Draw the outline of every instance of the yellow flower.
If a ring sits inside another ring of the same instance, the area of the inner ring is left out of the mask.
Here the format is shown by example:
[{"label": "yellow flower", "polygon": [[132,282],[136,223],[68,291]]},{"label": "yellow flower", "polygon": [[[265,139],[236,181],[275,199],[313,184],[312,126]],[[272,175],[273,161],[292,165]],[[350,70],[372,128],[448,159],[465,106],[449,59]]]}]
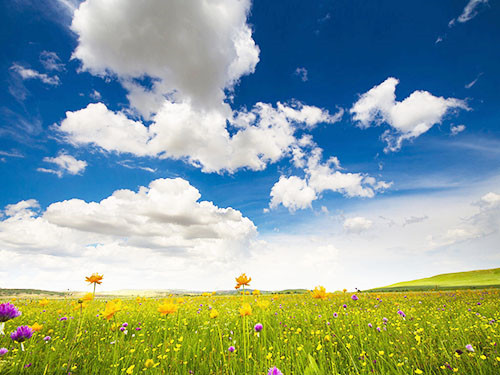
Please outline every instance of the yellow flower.
[{"label": "yellow flower", "polygon": [[142,299],[141,301],[141,297],[136,297],[136,301],[137,303],[141,303]]},{"label": "yellow flower", "polygon": [[106,305],[103,315],[107,320],[111,319],[117,312],[121,311],[122,307],[122,301],[120,300],[112,300],[114,301],[109,301]]},{"label": "yellow flower", "polygon": [[240,316],[247,316],[252,315],[252,310],[250,304],[246,303],[245,302],[239,310],[240,314]]},{"label": "yellow flower", "polygon": [[423,374],[423,371],[419,369],[416,369],[415,372],[417,374]]},{"label": "yellow flower", "polygon": [[39,332],[43,327],[43,325],[41,325],[36,322],[31,326],[32,331]]},{"label": "yellow flower", "polygon": [[344,288],[343,291],[343,293],[346,293],[347,291],[348,290]]},{"label": "yellow flower", "polygon": [[144,364],[146,368],[150,368],[154,366],[154,360],[152,359],[148,359],[144,362],[146,363]]},{"label": "yellow flower", "polygon": [[42,307],[44,307],[48,305],[49,303],[49,301],[48,300],[44,298],[44,299],[39,301],[39,305]]},{"label": "yellow flower", "polygon": [[219,316],[219,312],[217,310],[213,309],[212,309],[210,313],[210,318],[212,318],[213,319],[218,317]]},{"label": "yellow flower", "polygon": [[91,293],[87,293],[82,297],[82,301],[85,302],[87,302],[93,300],[94,298],[93,294]]},{"label": "yellow flower", "polygon": [[253,290],[252,293],[252,295],[260,295],[260,293],[261,295],[260,290]]},{"label": "yellow flower", "polygon": [[327,299],[327,295],[326,290],[323,286],[318,286],[314,288],[314,289],[311,293],[312,298],[315,298],[325,300]]},{"label": "yellow flower", "polygon": [[94,283],[95,284],[102,284],[103,275],[99,275],[98,273],[93,273],[91,276],[87,277],[86,278],[86,282],[90,283],[90,284]]},{"label": "yellow flower", "polygon": [[175,313],[178,310],[178,306],[173,303],[168,302],[164,302],[164,303],[159,305],[158,310],[162,316]]},{"label": "yellow flower", "polygon": [[270,304],[270,301],[266,300],[260,300],[260,298],[257,302],[257,306],[262,309],[266,309]]},{"label": "yellow flower", "polygon": [[244,273],[239,276],[240,277],[235,278],[237,285],[234,287],[237,289],[242,286],[249,286],[250,280],[251,282],[251,278],[247,277],[245,273]]},{"label": "yellow flower", "polygon": [[132,375],[135,365],[131,365],[126,371],[126,374],[130,375],[131,373]]}]

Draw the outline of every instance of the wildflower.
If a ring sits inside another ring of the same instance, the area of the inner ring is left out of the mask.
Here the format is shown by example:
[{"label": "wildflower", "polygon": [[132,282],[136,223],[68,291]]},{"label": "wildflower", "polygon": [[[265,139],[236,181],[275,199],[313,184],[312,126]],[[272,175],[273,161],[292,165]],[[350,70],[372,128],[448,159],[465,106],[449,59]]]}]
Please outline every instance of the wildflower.
[{"label": "wildflower", "polygon": [[470,352],[474,352],[474,349],[471,344],[468,344],[464,347]]},{"label": "wildflower", "polygon": [[165,303],[159,305],[158,310],[162,316],[163,316],[177,312],[178,308],[178,307],[176,304],[167,302],[163,302]]},{"label": "wildflower", "polygon": [[371,328],[374,326],[370,323],[368,323],[368,327]]},{"label": "wildflower", "polygon": [[318,286],[314,288],[314,289],[311,293],[311,297],[314,298],[318,299],[325,300],[327,299],[327,295],[326,290],[323,286]]},{"label": "wildflower", "polygon": [[283,373],[275,366],[271,368],[268,371],[268,375],[283,375]]},{"label": "wildflower", "polygon": [[49,336],[45,336],[43,339],[43,341],[47,342],[51,340],[51,337]]},{"label": "wildflower", "polygon": [[135,367],[135,365],[131,365],[126,371],[126,373],[127,375],[131,375],[132,374]]},{"label": "wildflower", "polygon": [[260,290],[253,290],[252,293],[252,295],[260,295],[260,293],[261,295]]},{"label": "wildflower", "polygon": [[347,291],[348,290],[344,288],[343,291],[343,293],[346,293]]},{"label": "wildflower", "polygon": [[346,304],[343,304],[343,307],[344,309],[348,307],[347,306]]},{"label": "wildflower", "polygon": [[121,300],[115,300],[107,302],[103,315],[107,320],[111,319],[117,312],[121,311],[122,307],[122,303]]},{"label": "wildflower", "polygon": [[357,301],[359,299],[354,293],[351,298],[352,298],[353,301]]},{"label": "wildflower", "polygon": [[128,327],[128,323],[126,322],[125,321],[122,325],[122,327]]},{"label": "wildflower", "polygon": [[270,301],[266,300],[258,300],[257,302],[257,306],[262,309],[266,309],[270,305]]},{"label": "wildflower", "polygon": [[98,273],[93,273],[91,276],[87,277],[86,278],[86,282],[88,282],[90,284],[102,284],[103,275],[99,275]]},{"label": "wildflower", "polygon": [[22,342],[32,337],[33,331],[29,326],[21,326],[17,327],[16,331],[12,332],[10,336],[13,341]]},{"label": "wildflower", "polygon": [[58,320],[63,321],[65,321],[69,318],[65,317],[62,317]]},{"label": "wildflower", "polygon": [[35,332],[39,332],[43,327],[43,325],[41,325],[36,322],[31,326],[31,329]]},{"label": "wildflower", "polygon": [[235,347],[234,346],[230,346],[228,349],[229,352],[232,353],[235,351]]},{"label": "wildflower", "polygon": [[252,310],[250,304],[246,303],[245,302],[239,310],[240,314],[240,316],[247,316],[252,315]]},{"label": "wildflower", "polygon": [[0,322],[2,323],[17,317],[21,315],[21,313],[13,304],[9,303],[3,303],[1,304],[0,305]]},{"label": "wildflower", "polygon": [[92,293],[87,293],[82,297],[82,301],[85,302],[83,303],[88,302],[94,299],[94,297]]},{"label": "wildflower", "polygon": [[398,310],[397,313],[398,314],[404,318],[406,317],[406,315],[402,310]]},{"label": "wildflower", "polygon": [[150,368],[154,366],[154,360],[152,359],[147,359],[145,362],[144,366],[147,368]]},{"label": "wildflower", "polygon": [[237,284],[235,288],[237,289],[242,286],[249,286],[250,280],[251,282],[251,278],[247,277],[245,273],[244,273],[239,276],[240,277],[235,278]]},{"label": "wildflower", "polygon": [[218,317],[219,316],[219,312],[217,310],[213,309],[212,309],[210,313],[210,318],[214,319]]},{"label": "wildflower", "polygon": [[4,348],[0,348],[0,357],[6,354],[7,352],[8,354],[8,349]]},{"label": "wildflower", "polygon": [[337,318],[338,317],[338,313],[336,312],[334,312],[333,315],[334,318]]},{"label": "wildflower", "polygon": [[258,323],[254,326],[254,330],[257,332],[258,332],[262,331],[263,327],[264,326],[260,323]]},{"label": "wildflower", "polygon": [[46,307],[49,303],[49,301],[45,298],[43,299],[38,302],[41,307]]}]

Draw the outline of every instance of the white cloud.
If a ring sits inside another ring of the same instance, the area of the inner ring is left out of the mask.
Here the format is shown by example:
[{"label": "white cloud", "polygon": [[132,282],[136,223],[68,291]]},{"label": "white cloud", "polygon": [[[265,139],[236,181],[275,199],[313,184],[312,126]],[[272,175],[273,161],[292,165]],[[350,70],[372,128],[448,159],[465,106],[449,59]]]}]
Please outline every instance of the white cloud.
[{"label": "white cloud", "polygon": [[454,126],[452,126],[450,127],[451,135],[454,136],[461,132],[463,132],[466,128],[466,126],[462,124]]},{"label": "white cloud", "polygon": [[370,198],[374,196],[376,192],[382,192],[393,184],[382,181],[378,181],[374,178],[365,174],[357,173],[342,172],[339,160],[335,157],[331,157],[325,162],[321,162],[322,158],[322,149],[318,147],[313,147],[311,151],[305,152],[300,148],[295,149],[294,158],[294,165],[299,168],[304,168],[305,178],[294,176],[287,177],[281,176],[278,182],[272,187],[270,207],[275,209],[280,204],[292,211],[299,209],[303,209],[310,208],[313,201],[319,198],[324,191],[331,191],[340,193],[347,197],[359,197]]},{"label": "white cloud", "polygon": [[365,217],[358,216],[356,217],[348,218],[344,220],[343,226],[344,230],[345,230],[350,233],[358,233],[358,234],[367,230],[371,228],[373,224],[373,222]]},{"label": "white cloud", "polygon": [[297,67],[294,73],[297,76],[304,82],[308,81],[308,72],[306,68],[302,67]]},{"label": "white cloud", "polygon": [[208,201],[200,201],[200,192],[183,179],[160,179],[152,181],[148,187],[140,187],[137,192],[129,190],[117,190],[110,196],[99,202],[86,202],[77,198],[51,204],[40,215],[34,210],[40,207],[34,199],[7,206],[4,212],[5,217],[0,223],[0,250],[50,254],[57,256],[72,256],[88,250],[89,246],[93,248],[100,247],[103,251],[136,252],[147,249],[166,255],[182,257],[200,257],[205,259],[218,256],[252,238],[256,233],[256,226],[238,211],[231,208],[220,208]]},{"label": "white cloud", "polygon": [[89,96],[94,100],[98,101],[99,100],[102,98],[101,94],[96,90],[94,89],[90,94]]},{"label": "white cloud", "polygon": [[[191,164],[199,167],[205,172],[235,171],[240,168],[247,168],[253,170],[263,170],[267,164],[278,161],[290,152],[292,147],[297,141],[294,134],[297,128],[311,129],[319,123],[334,123],[342,117],[342,110],[333,115],[322,109],[295,102],[288,104],[278,103],[276,108],[268,104],[258,103],[249,111],[244,110],[231,112],[228,106],[225,115],[218,111],[198,111],[186,103],[174,103],[166,101],[153,119],[153,123],[147,128],[142,122],[129,119],[124,113],[111,111],[102,103],[89,104],[85,109],[66,113],[66,117],[56,129],[67,141],[74,145],[94,145],[105,151],[128,153],[138,156],[151,156],[186,160]],[[232,128],[234,135],[230,134],[228,126]]]},{"label": "white cloud", "polygon": [[15,63],[11,67],[10,69],[18,74],[23,80],[32,79],[37,79],[41,81],[46,84],[56,86],[60,84],[59,77],[57,76],[49,76],[44,73],[40,73],[37,71],[32,69],[26,68],[20,65]]},{"label": "white cloud", "polygon": [[479,73],[475,79],[469,83],[464,86],[467,89],[469,89],[474,86],[482,75],[484,73],[480,72],[482,73]]},{"label": "white cloud", "polygon": [[413,139],[428,131],[433,125],[441,123],[445,115],[453,108],[469,110],[465,101],[453,98],[436,97],[426,91],[415,91],[402,101],[396,101],[395,90],[399,80],[391,77],[362,95],[350,110],[353,119],[361,129],[386,123],[390,125],[392,129],[384,132],[382,139],[388,143],[384,151],[398,151],[401,147],[403,141]]},{"label": "white cloud", "polygon": [[479,7],[483,5],[484,4],[488,4],[488,0],[469,0],[463,11],[460,16],[455,19],[453,19],[448,23],[449,27],[450,27],[454,26],[457,21],[461,23],[464,23],[469,21],[477,15],[479,10]]},{"label": "white cloud", "polygon": [[82,174],[87,166],[87,162],[82,160],[78,160],[64,151],[61,151],[57,157],[46,157],[42,160],[47,163],[55,164],[56,169],[39,168],[37,170],[41,172],[50,173],[56,174],[60,179],[66,172],[71,175],[75,175]]},{"label": "white cloud", "polygon": [[40,55],[40,61],[46,70],[62,71],[65,69],[65,65],[62,63],[59,57],[55,52],[47,51],[43,51]]},{"label": "white cloud", "polygon": [[89,0],[82,3],[74,13],[71,29],[78,35],[78,45],[72,57],[82,60],[84,69],[98,75],[116,75],[124,80],[148,76],[155,80],[154,88],[156,92],[165,95],[176,101],[191,102],[195,107],[210,108],[221,105],[225,97],[224,90],[232,88],[242,76],[253,72],[259,60],[259,49],[252,38],[252,32],[246,21],[250,8],[250,1],[246,0],[235,1],[231,0],[207,1],[196,2],[180,0],[165,1],[161,0],[150,1],[146,4],[131,0],[122,1],[118,4],[113,0],[97,1]]}]

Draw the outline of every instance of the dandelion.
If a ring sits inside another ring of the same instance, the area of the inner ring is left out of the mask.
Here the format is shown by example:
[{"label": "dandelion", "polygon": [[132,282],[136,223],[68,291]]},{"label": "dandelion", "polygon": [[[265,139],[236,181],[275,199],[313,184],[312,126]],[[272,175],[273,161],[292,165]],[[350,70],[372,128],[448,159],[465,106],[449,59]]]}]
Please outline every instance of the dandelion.
[{"label": "dandelion", "polygon": [[147,359],[145,362],[144,366],[147,368],[150,368],[154,366],[154,360],[152,359]]},{"label": "dandelion", "polygon": [[467,344],[465,347],[469,352],[473,352],[475,351],[471,344]]},{"label": "dandelion", "polygon": [[111,301],[107,302],[103,315],[107,320],[109,320],[118,312],[122,310],[122,301],[118,299]]},{"label": "dandelion", "polygon": [[4,348],[0,348],[0,357],[6,355],[4,354],[8,353],[8,349]]},{"label": "dandelion", "polygon": [[275,366],[271,368],[268,371],[268,375],[283,375],[283,373]]},{"label": "dandelion", "polygon": [[4,303],[0,304],[0,335],[4,335],[4,326],[6,321],[13,319],[21,315],[22,314],[13,304],[6,302],[8,303]]},{"label": "dandelion", "polygon": [[261,332],[263,328],[263,325],[261,323],[257,323],[254,327],[254,330],[257,332]]},{"label": "dandelion", "polygon": [[164,302],[164,303],[159,305],[158,310],[162,316],[168,315],[177,312],[178,308],[178,307],[176,304],[168,302]]},{"label": "dandelion", "polygon": [[317,299],[325,300],[327,299],[327,295],[325,287],[321,286],[318,286],[314,288],[314,289],[311,293],[311,297]]},{"label": "dandelion", "polygon": [[239,276],[240,277],[235,278],[237,284],[234,288],[238,289],[242,286],[249,286],[250,280],[251,282],[251,278],[247,277],[245,273],[244,273]]},{"label": "dandelion", "polygon": [[234,346],[230,346],[228,349],[229,352],[232,353],[235,351],[235,347]]}]

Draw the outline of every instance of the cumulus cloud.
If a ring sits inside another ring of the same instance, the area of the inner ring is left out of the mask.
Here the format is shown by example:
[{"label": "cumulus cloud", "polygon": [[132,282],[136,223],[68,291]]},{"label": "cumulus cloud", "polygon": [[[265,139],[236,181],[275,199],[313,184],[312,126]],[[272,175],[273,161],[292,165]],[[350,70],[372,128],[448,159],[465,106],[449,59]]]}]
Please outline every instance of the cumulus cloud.
[{"label": "cumulus cloud", "polygon": [[217,110],[209,111],[198,111],[186,103],[174,103],[165,101],[162,107],[154,117],[152,124],[147,127],[140,121],[129,119],[125,113],[111,111],[102,103],[93,103],[80,110],[66,113],[66,117],[56,129],[65,140],[75,145],[93,145],[104,151],[132,154],[136,156],[151,156],[186,160],[191,164],[201,168],[205,172],[235,171],[240,168],[247,168],[253,170],[263,170],[268,163],[276,162],[289,153],[292,147],[297,141],[294,135],[297,129],[311,129],[319,123],[335,123],[342,117],[342,111],[332,115],[326,110],[296,102],[288,104],[278,103],[276,107],[263,103],[258,103],[249,111],[245,110],[230,112],[225,116]]},{"label": "cumulus cloud", "polygon": [[44,162],[53,164],[57,167],[55,169],[43,168],[38,168],[37,171],[42,172],[48,173],[52,173],[56,175],[60,178],[66,173],[71,175],[75,175],[82,174],[87,166],[87,162],[82,160],[78,160],[64,151],[61,151],[57,157],[45,157],[43,160]]},{"label": "cumulus cloud", "polygon": [[356,233],[358,234],[367,230],[371,228],[373,224],[374,223],[370,220],[364,217],[358,216],[359,217],[354,217],[345,219],[343,225],[344,230],[350,233]]},{"label": "cumulus cloud", "polygon": [[362,95],[350,110],[353,119],[359,128],[366,128],[386,123],[390,125],[391,129],[384,132],[382,138],[387,144],[385,152],[400,150],[403,141],[413,139],[428,131],[433,125],[441,123],[444,117],[450,110],[455,108],[469,110],[465,101],[453,98],[437,97],[426,91],[416,90],[401,102],[396,100],[395,91],[399,81],[395,78],[389,77],[382,83],[374,87]]},{"label": "cumulus cloud", "polygon": [[152,250],[160,254],[182,257],[194,257],[207,258],[230,254],[231,249],[256,235],[256,226],[238,211],[231,208],[220,208],[207,201],[200,201],[201,196],[198,190],[181,178],[153,180],[147,187],[140,187],[137,192],[129,190],[117,190],[110,196],[99,202],[86,202],[80,199],[72,199],[51,204],[41,213],[37,212],[39,207],[38,202],[34,200],[23,201],[16,204],[7,206],[3,212],[5,218],[0,221],[0,250],[41,253],[61,256],[76,255],[91,247],[125,252],[130,251]]},{"label": "cumulus cloud", "polygon": [[59,76],[48,76],[47,74],[38,72],[38,71],[28,68],[26,68],[20,65],[15,63],[11,67],[10,69],[18,74],[23,80],[32,79],[36,79],[41,81],[46,84],[56,86],[60,84]]},{"label": "cumulus cloud", "polygon": [[488,0],[469,0],[469,1],[463,10],[459,17],[453,19],[449,22],[448,26],[450,27],[454,26],[457,22],[464,23],[469,21],[475,17],[478,13],[481,6],[488,4]]},{"label": "cumulus cloud", "polygon": [[97,75],[117,75],[121,80],[149,77],[154,81],[154,88],[156,92],[170,97],[176,101],[188,101],[197,107],[208,108],[220,106],[225,97],[224,90],[232,88],[242,76],[253,72],[259,60],[259,49],[252,38],[252,31],[246,21],[251,3],[247,0],[226,0],[194,2],[181,0],[164,1],[158,0],[141,3],[134,0],[124,0],[118,4],[111,0],[100,1],[86,0],[75,10],[71,28],[78,36],[78,45],[72,56],[82,61],[83,69]]},{"label": "cumulus cloud", "polygon": [[365,174],[357,173],[343,172],[339,160],[335,157],[330,157],[326,162],[322,162],[322,149],[318,147],[314,147],[310,152],[303,152],[301,148],[296,148],[294,154],[294,162],[296,167],[304,167],[305,174],[304,178],[293,176],[287,177],[281,176],[279,180],[273,187],[270,194],[271,198],[270,204],[270,208],[277,208],[280,204],[292,211],[299,209],[303,209],[310,208],[313,201],[319,198],[324,191],[331,191],[340,193],[347,197],[359,197],[370,198],[374,196],[376,192],[381,192],[393,185],[384,181],[377,181],[375,178]]}]

